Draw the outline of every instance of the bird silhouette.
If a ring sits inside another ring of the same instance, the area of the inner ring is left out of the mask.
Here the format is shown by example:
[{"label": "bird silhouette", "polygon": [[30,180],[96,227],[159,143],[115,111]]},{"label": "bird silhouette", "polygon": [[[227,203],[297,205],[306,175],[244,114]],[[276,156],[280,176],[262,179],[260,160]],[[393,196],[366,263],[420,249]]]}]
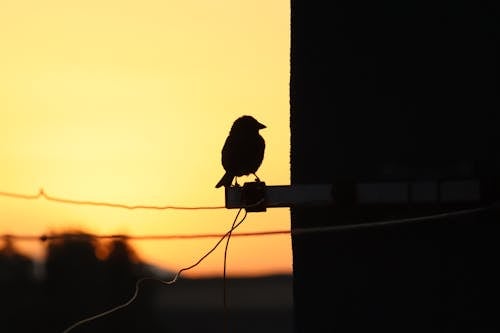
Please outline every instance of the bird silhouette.
[{"label": "bird silhouette", "polygon": [[[222,165],[226,172],[215,187],[218,188],[222,186],[229,187],[235,177],[252,174],[256,177],[256,181],[260,181],[256,173],[262,162],[264,156],[265,144],[263,137],[259,134],[259,130],[267,127],[260,123],[254,118],[248,115],[244,115],[235,120],[232,126],[229,134],[222,149],[221,157]],[[237,177],[234,184],[238,186]]]}]

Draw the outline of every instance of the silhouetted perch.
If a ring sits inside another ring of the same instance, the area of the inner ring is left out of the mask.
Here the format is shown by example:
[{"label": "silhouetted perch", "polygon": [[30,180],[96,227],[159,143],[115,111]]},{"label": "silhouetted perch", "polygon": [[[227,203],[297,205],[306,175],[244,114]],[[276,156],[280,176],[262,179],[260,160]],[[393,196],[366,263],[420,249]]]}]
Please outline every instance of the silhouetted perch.
[{"label": "silhouetted perch", "polygon": [[266,186],[264,182],[248,182],[241,186],[225,187],[225,208],[244,208],[249,212],[264,212],[266,208],[279,207],[326,205],[334,204],[339,205],[370,204],[387,204],[392,205],[405,204],[425,204],[442,203],[446,204],[461,203],[473,203],[481,201],[481,186],[479,180],[469,179],[465,180],[441,181],[390,182],[378,183],[345,183],[332,185],[328,184],[310,184]]}]

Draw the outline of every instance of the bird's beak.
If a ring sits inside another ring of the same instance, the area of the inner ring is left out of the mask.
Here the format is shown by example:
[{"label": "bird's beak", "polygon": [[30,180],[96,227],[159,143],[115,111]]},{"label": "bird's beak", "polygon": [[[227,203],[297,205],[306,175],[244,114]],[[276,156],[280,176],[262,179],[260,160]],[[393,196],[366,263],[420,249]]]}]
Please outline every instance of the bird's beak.
[{"label": "bird's beak", "polygon": [[258,129],[262,129],[266,128],[266,126],[260,123],[258,123]]}]

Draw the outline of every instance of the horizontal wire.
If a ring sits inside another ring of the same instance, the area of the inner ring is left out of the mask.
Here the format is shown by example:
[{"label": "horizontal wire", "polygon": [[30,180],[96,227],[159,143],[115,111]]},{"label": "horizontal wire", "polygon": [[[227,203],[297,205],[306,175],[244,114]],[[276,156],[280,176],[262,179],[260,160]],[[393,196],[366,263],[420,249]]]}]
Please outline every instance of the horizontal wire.
[{"label": "horizontal wire", "polygon": [[[0,238],[23,241],[45,241],[63,239],[106,239],[142,240],[158,240],[181,239],[217,238],[223,236],[223,234],[213,233],[207,234],[187,234],[165,235],[113,235],[115,234],[107,235],[80,234],[42,235],[38,236],[34,235],[4,234],[0,236]],[[249,232],[234,233],[231,237],[240,236],[244,237],[253,236],[260,236],[282,234],[290,234],[290,230],[275,230],[273,231]]]},{"label": "horizontal wire", "polygon": [[[320,227],[298,228],[294,228],[290,230],[277,230],[250,232],[244,232],[232,233],[231,237],[271,236],[274,235],[284,235],[288,234],[295,235],[300,235],[350,230],[388,226],[409,223],[426,222],[436,220],[444,220],[447,218],[473,214],[486,211],[492,208],[498,208],[498,202],[489,206],[446,212],[431,215],[379,221],[371,222]],[[136,240],[158,240],[181,239],[218,238],[224,236],[224,234],[214,233],[209,233],[205,234],[185,234],[163,235],[121,235],[117,234],[103,235],[82,234],[52,235],[42,235],[38,236],[34,235],[4,234],[0,236],[0,238],[23,241],[42,241],[73,238],[115,239]]]},{"label": "horizontal wire", "polygon": [[148,205],[130,205],[117,203],[85,200],[78,200],[60,197],[57,197],[49,195],[41,188],[37,194],[25,194],[2,191],[0,191],[0,196],[20,199],[33,200],[44,198],[49,201],[69,204],[80,205],[100,206],[133,210],[136,209],[164,210],[168,209],[179,210],[200,210],[221,209],[225,209],[225,206],[180,206],[166,205],[162,206]]},{"label": "horizontal wire", "polygon": [[296,228],[292,230],[292,234],[297,234],[295,235],[323,232],[329,232],[347,230],[351,230],[389,226],[421,222],[428,222],[434,220],[444,220],[447,218],[473,214],[486,211],[497,206],[495,203],[494,205],[482,207],[467,209],[446,212],[416,217],[412,217],[397,219],[385,220],[372,222],[349,224],[332,226],[304,228]]}]

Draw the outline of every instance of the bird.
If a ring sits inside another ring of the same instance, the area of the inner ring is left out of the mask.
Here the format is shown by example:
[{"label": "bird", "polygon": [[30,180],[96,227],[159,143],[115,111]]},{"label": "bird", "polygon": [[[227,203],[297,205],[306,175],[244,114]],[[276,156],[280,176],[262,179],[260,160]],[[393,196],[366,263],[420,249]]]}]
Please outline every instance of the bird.
[{"label": "bird", "polygon": [[230,187],[236,176],[235,185],[240,186],[237,182],[237,177],[253,174],[258,182],[260,180],[256,173],[263,160],[265,148],[265,141],[258,131],[267,127],[258,121],[253,117],[249,115],[243,115],[236,119],[232,125],[229,134],[226,139],[221,152],[221,160],[225,173],[215,187],[218,188],[222,186],[226,187]]}]

